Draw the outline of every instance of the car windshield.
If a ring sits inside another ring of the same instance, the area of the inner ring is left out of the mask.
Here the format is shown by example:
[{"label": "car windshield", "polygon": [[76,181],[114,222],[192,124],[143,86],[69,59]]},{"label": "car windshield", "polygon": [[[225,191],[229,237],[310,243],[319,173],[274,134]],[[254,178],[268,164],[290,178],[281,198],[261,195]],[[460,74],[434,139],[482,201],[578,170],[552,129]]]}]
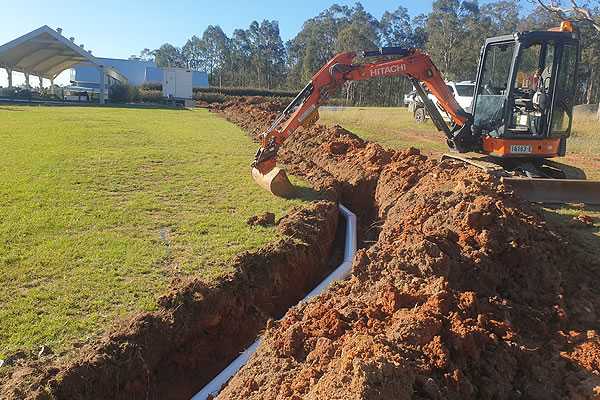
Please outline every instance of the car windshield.
[{"label": "car windshield", "polygon": [[461,85],[456,85],[456,89],[458,93],[459,96],[464,97],[472,97],[474,93],[475,85],[467,84],[459,84]]}]

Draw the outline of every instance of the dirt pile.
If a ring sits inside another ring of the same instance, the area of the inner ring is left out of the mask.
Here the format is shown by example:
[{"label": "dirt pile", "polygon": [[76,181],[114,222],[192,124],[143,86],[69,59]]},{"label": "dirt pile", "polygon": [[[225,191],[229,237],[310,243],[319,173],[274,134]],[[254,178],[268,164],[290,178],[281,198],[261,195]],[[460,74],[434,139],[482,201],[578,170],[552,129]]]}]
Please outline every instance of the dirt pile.
[{"label": "dirt pile", "polygon": [[103,338],[81,350],[77,358],[65,365],[27,364],[17,369],[1,387],[2,399],[189,399],[255,339],[270,318],[280,318],[289,307],[295,304],[336,266],[338,261],[330,258],[336,236],[338,216],[337,206],[330,202],[323,201],[310,204],[281,219],[278,226],[282,239],[253,253],[243,253],[232,261],[235,272],[210,287],[198,279],[176,284],[172,291],[161,298],[159,311],[140,314]]},{"label": "dirt pile", "polygon": [[260,226],[264,227],[273,226],[275,225],[275,214],[270,212],[266,212],[266,213],[260,215],[256,215],[252,217],[251,217],[247,220],[247,224],[251,226]]},{"label": "dirt pile", "polygon": [[[318,171],[305,171],[304,176],[312,182],[341,188],[340,197],[362,215],[374,215],[380,226],[375,244],[359,251],[354,261],[352,278],[337,285],[316,300],[293,309],[267,331],[259,351],[218,397],[227,399],[600,399],[600,347],[599,330],[600,294],[594,282],[600,277],[600,262],[581,253],[542,219],[540,212],[515,198],[496,180],[476,170],[453,162],[436,163],[413,150],[391,152],[363,141],[340,128],[315,128],[297,131],[283,147],[280,159],[293,170],[310,165]],[[224,110],[227,116],[254,132],[275,117],[264,106],[233,104]]]}]

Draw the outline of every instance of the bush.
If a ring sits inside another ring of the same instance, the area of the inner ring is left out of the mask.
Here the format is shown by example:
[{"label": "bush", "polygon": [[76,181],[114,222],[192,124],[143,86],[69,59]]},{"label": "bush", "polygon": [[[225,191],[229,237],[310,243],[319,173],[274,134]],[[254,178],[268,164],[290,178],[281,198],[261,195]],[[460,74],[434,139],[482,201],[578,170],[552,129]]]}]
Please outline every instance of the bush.
[{"label": "bush", "polygon": [[193,96],[193,99],[197,101],[203,101],[209,103],[223,103],[229,100],[231,100],[234,98],[232,96],[228,96],[220,94],[212,93],[207,93],[195,92]]},{"label": "bush", "polygon": [[144,103],[160,103],[164,102],[164,100],[162,96],[162,91],[160,90],[147,89],[143,86],[139,91],[139,101],[143,102]]},{"label": "bush", "polygon": [[195,94],[201,93],[206,94],[218,94],[228,96],[251,96],[274,97],[295,97],[297,94],[297,92],[279,90],[275,90],[252,88],[224,88],[210,87],[208,88],[197,88],[193,90]]},{"label": "bush", "polygon": [[24,99],[29,99],[33,98],[33,93],[31,90],[18,87],[13,87],[11,88],[4,88],[0,89],[0,96],[4,97]]},{"label": "bush", "polygon": [[140,101],[140,92],[138,88],[132,85],[124,84],[119,83],[110,87],[109,94],[111,102],[116,103],[127,103],[136,102]]},{"label": "bush", "polygon": [[162,91],[162,84],[158,83],[145,83],[140,86],[140,90],[149,91]]}]

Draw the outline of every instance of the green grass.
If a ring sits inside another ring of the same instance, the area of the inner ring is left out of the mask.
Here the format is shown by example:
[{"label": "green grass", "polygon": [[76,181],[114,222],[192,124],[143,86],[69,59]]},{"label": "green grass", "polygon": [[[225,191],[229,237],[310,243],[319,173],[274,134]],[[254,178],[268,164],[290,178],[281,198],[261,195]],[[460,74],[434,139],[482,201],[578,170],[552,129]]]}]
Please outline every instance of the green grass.
[{"label": "green grass", "polygon": [[585,156],[592,157],[600,161],[600,121],[597,120],[596,114],[580,112],[582,113],[575,113],[573,123],[572,134],[569,140],[568,151]]},{"label": "green grass", "polygon": [[228,271],[227,260],[239,252],[256,248],[274,239],[277,234],[274,228],[251,228],[244,222],[252,215],[272,210],[279,217],[302,200],[289,201],[275,198],[255,185],[250,176],[249,165],[256,147],[239,128],[203,110],[191,111],[101,108],[1,107],[0,116],[0,244],[0,359],[18,350],[30,352],[45,344],[58,353],[100,332],[117,317],[155,308],[157,299],[175,276],[196,274],[212,280]]}]

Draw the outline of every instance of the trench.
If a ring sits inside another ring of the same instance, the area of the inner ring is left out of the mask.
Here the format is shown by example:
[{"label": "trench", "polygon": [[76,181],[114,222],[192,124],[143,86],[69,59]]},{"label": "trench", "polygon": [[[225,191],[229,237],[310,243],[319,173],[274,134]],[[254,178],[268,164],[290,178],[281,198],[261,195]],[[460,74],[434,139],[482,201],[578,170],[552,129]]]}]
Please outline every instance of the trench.
[{"label": "trench", "polygon": [[[217,398],[240,400],[273,398],[354,399],[421,399],[596,398],[600,384],[598,377],[600,354],[598,315],[600,296],[583,283],[597,278],[600,264],[579,249],[556,227],[546,223],[537,209],[524,202],[495,178],[458,163],[429,160],[416,150],[390,151],[364,141],[339,127],[315,127],[297,130],[280,150],[279,164],[310,181],[315,187],[332,191],[361,218],[365,248],[355,256],[352,279],[344,280],[313,301],[295,308],[263,334],[263,343],[252,358],[224,387]],[[240,103],[227,105],[221,112],[255,136],[273,117],[274,105]],[[377,235],[376,244],[368,246],[370,237]]]},{"label": "trench", "polygon": [[182,283],[159,299],[159,311],[137,315],[99,340],[82,348],[75,360],[65,365],[41,367],[27,378],[28,387],[24,387],[24,382],[7,381],[6,399],[41,398],[71,399],[107,398],[116,399],[189,399],[203,387],[257,338],[270,320],[280,318],[338,266],[343,258],[346,223],[339,215],[337,203],[330,201],[315,201],[291,212],[279,222],[278,229],[283,236],[280,240],[254,252],[243,253],[233,260],[234,272],[210,287],[200,280],[194,278]]},{"label": "trench", "polygon": [[[337,203],[343,202],[358,215],[358,245],[363,247],[374,234],[372,229],[375,179],[360,182],[358,192],[355,185],[333,179],[331,187],[324,189],[318,180],[308,179],[327,200],[311,202],[281,219],[277,227],[283,238],[254,252],[241,254],[232,261],[234,273],[211,285],[193,278],[175,285],[170,292],[160,298],[158,311],[136,315],[94,342],[81,348],[73,360],[61,365],[34,365],[26,380],[10,380],[3,385],[7,399],[41,399],[46,398],[69,399],[109,398],[116,399],[189,399],[195,394],[259,337],[269,321],[279,319],[311,291],[340,264],[343,258],[346,223],[339,215]],[[302,173],[301,162],[287,163],[292,172],[295,164]],[[312,171],[322,171],[318,166]]]},{"label": "trench", "polygon": [[[307,340],[282,334],[287,325],[311,339],[321,336],[325,328],[331,345],[356,352],[355,358],[370,364],[374,347],[353,341],[358,331],[362,337],[380,338],[389,334],[393,341],[378,344],[377,365],[385,365],[390,377],[381,381],[378,368],[363,369],[357,387],[351,388],[337,378],[347,373],[336,368],[336,358],[324,358],[321,398],[348,398],[348,393],[381,393],[377,382],[386,383],[387,398],[410,398],[410,392],[425,398],[514,398],[513,387],[528,398],[559,398],[549,392],[567,394],[569,382],[550,377],[567,376],[568,367],[589,380],[591,375],[573,363],[563,362],[543,371],[533,368],[556,359],[553,348],[571,350],[561,336],[548,333],[572,328],[584,332],[597,328],[596,319],[561,301],[558,308],[555,299],[562,295],[574,304],[582,302],[581,296],[596,299],[577,284],[597,276],[589,272],[597,262],[558,254],[564,243],[544,225],[535,212],[501,188],[496,180],[452,164],[439,165],[414,151],[392,152],[360,139],[341,128],[315,128],[297,131],[281,150],[279,162],[292,173],[306,179],[331,201],[313,203],[283,219],[278,228],[285,239],[257,252],[241,255],[235,260],[236,274],[210,288],[195,279],[182,285],[161,300],[160,311],[141,315],[87,351],[74,363],[54,373],[43,383],[56,399],[110,398],[123,399],[189,399],[254,341],[271,319],[280,318],[340,262],[342,221],[338,221],[337,202],[341,202],[357,213],[359,242],[365,248],[354,261],[357,279],[347,280],[287,318],[287,324],[267,330],[268,341],[220,394],[230,399],[267,398],[265,391],[277,392],[292,360],[296,360],[296,371],[285,375],[304,393],[313,389],[302,373]],[[271,106],[241,105],[223,111],[230,120],[243,126],[252,136],[275,117]],[[346,293],[352,289],[358,303],[350,307]],[[570,320],[560,314],[563,307],[573,316]],[[591,310],[600,309],[599,302],[585,305]],[[597,341],[580,335],[586,346]],[[534,384],[544,378],[547,388]],[[377,237],[377,245],[368,246]]]},{"label": "trench", "polygon": [[[332,284],[336,281],[344,279],[350,274],[353,260],[356,253],[357,242],[356,227],[356,215],[340,204],[340,211],[343,216],[346,223],[344,243],[344,254],[342,263],[301,300],[305,302],[322,293]],[[220,390],[247,362],[256,351],[260,345],[262,339],[259,338],[239,356],[224,369],[195,395],[191,400],[208,400],[218,395]]]}]

